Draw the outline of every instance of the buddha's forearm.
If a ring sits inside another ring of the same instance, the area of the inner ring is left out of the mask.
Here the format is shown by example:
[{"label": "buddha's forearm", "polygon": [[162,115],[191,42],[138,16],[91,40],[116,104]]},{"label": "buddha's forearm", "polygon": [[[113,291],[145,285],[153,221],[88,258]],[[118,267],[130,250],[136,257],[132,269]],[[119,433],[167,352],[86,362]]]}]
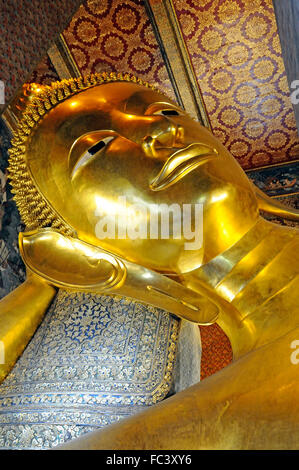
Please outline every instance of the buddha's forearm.
[{"label": "buddha's forearm", "polygon": [[28,343],[34,333],[56,292],[54,288],[32,276],[28,279],[20,286],[0,301],[0,384],[10,371]]}]

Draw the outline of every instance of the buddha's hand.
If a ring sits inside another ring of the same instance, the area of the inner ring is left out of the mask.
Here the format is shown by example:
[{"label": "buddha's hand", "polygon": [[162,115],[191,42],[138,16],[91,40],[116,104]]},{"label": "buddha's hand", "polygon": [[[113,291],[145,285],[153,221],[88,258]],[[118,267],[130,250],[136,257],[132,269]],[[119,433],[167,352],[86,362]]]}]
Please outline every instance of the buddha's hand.
[{"label": "buddha's hand", "polygon": [[166,310],[188,320],[201,324],[208,324],[216,321],[218,314],[218,306],[207,297],[191,290],[163,275],[139,265],[130,262],[100,248],[82,241],[76,238],[65,236],[51,229],[47,228],[36,231],[21,233],[19,237],[20,252],[28,270],[43,279],[51,285],[76,291],[110,294],[118,294],[136,299]]}]

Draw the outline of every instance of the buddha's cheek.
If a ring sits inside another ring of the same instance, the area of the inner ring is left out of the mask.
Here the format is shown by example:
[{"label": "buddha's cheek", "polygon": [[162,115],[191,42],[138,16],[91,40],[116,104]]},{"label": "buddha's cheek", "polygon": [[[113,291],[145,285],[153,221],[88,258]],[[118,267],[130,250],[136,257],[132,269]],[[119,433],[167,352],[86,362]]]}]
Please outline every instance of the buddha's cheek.
[{"label": "buddha's cheek", "polygon": [[171,201],[166,199],[162,205],[162,197],[156,205],[154,200],[147,199],[146,194],[139,196],[128,186],[120,192],[115,184],[108,184],[108,177],[103,179],[103,184],[96,184],[94,177],[89,176],[83,179],[83,172],[73,181],[73,187],[77,202],[73,215],[72,223],[80,239],[119,255],[133,262],[164,272],[176,271],[179,264],[185,265],[187,257],[189,259],[192,251],[198,251],[201,244],[201,236],[193,232],[201,230],[201,221],[195,225],[193,220],[184,225],[182,212],[178,203],[175,218],[169,209]]}]

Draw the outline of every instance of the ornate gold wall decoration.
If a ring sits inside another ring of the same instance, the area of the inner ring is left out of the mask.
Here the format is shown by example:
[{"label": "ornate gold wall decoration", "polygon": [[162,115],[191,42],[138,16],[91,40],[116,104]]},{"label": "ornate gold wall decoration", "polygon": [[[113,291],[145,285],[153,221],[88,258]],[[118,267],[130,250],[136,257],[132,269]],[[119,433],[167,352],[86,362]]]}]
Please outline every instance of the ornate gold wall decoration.
[{"label": "ornate gold wall decoration", "polygon": [[210,124],[203,100],[196,78],[177,17],[174,9],[172,0],[148,0],[146,3],[150,18],[158,38],[159,44],[164,57],[165,63],[178,99],[179,104],[195,118],[205,126],[210,128]]}]

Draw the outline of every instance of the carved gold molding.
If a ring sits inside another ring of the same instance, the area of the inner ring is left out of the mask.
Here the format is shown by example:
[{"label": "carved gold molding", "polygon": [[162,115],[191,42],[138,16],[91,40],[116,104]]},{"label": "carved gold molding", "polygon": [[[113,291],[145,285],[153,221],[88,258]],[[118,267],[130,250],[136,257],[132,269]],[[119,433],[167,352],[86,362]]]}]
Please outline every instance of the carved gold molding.
[{"label": "carved gold molding", "polygon": [[194,71],[176,14],[172,0],[146,0],[145,2],[148,14],[154,29],[161,51],[164,60],[174,89],[179,105],[205,126],[211,128],[209,120],[201,93],[196,78]]},{"label": "carved gold molding", "polygon": [[77,65],[72,55],[62,34],[58,38],[48,51],[48,55],[60,79],[80,78],[81,74]]}]

